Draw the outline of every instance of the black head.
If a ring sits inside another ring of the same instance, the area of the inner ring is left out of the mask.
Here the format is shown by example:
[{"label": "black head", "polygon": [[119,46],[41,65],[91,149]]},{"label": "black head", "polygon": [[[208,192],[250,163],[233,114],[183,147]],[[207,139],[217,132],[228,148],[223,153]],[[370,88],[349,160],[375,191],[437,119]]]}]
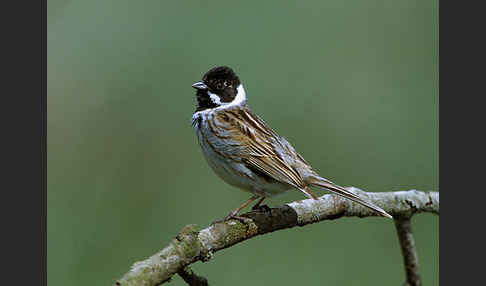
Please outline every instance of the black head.
[{"label": "black head", "polygon": [[205,110],[205,109],[214,108],[230,103],[235,99],[238,93],[238,88],[241,84],[239,79],[232,69],[226,66],[218,66],[220,67],[215,67],[206,72],[201,81],[195,83],[191,86],[197,89],[197,93],[196,93],[198,104],[196,111]]}]

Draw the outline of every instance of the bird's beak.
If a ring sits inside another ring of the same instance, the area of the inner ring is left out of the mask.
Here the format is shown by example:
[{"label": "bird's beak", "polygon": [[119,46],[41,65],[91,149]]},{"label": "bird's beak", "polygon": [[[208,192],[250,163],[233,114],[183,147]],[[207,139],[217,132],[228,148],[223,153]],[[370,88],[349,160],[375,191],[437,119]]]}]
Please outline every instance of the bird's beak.
[{"label": "bird's beak", "polygon": [[206,84],[205,84],[201,81],[197,82],[192,85],[193,88],[201,90],[206,90],[207,88]]}]

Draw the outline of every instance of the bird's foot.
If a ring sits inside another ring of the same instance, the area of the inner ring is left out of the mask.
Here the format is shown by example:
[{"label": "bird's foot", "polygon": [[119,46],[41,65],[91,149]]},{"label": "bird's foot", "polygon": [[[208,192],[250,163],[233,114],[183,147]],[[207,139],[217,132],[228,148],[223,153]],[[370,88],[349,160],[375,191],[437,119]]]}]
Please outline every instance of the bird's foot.
[{"label": "bird's foot", "polygon": [[256,205],[252,207],[252,211],[268,212],[272,210],[271,209],[268,205],[264,204],[266,205],[260,205],[258,206]]},{"label": "bird's foot", "polygon": [[236,211],[235,213],[234,211],[230,213],[222,220],[217,220],[212,222],[211,225],[213,225],[217,223],[223,223],[233,219],[237,220],[244,224],[247,224],[251,219],[242,216],[238,216]]}]

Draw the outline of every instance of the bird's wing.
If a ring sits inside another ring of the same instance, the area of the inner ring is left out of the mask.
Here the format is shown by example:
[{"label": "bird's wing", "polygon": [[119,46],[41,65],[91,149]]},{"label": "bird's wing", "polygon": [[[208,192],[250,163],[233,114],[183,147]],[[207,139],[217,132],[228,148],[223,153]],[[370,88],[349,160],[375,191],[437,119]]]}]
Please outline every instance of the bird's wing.
[{"label": "bird's wing", "polygon": [[236,108],[225,110],[216,115],[218,119],[223,125],[219,127],[214,126],[210,127],[213,133],[217,130],[226,130],[218,135],[219,141],[226,140],[224,146],[238,146],[238,148],[229,148],[218,150],[219,153],[224,152],[224,157],[239,160],[246,164],[251,169],[255,169],[278,181],[286,183],[298,189],[310,197],[318,199],[309,189],[308,184],[317,187],[328,190],[372,209],[387,217],[392,217],[380,208],[362,199],[358,196],[342,187],[335,184],[328,180],[321,177],[316,173],[312,169],[305,161],[284,138],[280,136],[265,124],[265,122],[247,108]]},{"label": "bird's wing", "polygon": [[232,138],[244,146],[238,156],[242,159],[245,164],[249,165],[250,169],[256,169],[276,180],[293,186],[301,190],[306,188],[306,184],[300,174],[289,163],[289,159],[284,156],[293,156],[286,151],[294,151],[288,150],[287,146],[282,145],[279,135],[266,125],[264,121],[254,114],[247,108],[237,108],[224,111],[226,122],[231,125],[229,129]]}]

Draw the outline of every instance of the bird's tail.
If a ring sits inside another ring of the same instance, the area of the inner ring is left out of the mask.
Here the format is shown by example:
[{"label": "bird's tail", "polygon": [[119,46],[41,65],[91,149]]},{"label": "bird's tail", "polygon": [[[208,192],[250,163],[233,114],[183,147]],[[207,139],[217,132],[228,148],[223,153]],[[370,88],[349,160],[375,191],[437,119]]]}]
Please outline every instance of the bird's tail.
[{"label": "bird's tail", "polygon": [[382,209],[362,199],[355,194],[349,191],[342,187],[335,184],[330,181],[318,176],[311,176],[306,179],[307,183],[314,186],[328,190],[341,196],[351,200],[362,205],[372,209],[379,213],[385,217],[391,218],[393,217]]}]

